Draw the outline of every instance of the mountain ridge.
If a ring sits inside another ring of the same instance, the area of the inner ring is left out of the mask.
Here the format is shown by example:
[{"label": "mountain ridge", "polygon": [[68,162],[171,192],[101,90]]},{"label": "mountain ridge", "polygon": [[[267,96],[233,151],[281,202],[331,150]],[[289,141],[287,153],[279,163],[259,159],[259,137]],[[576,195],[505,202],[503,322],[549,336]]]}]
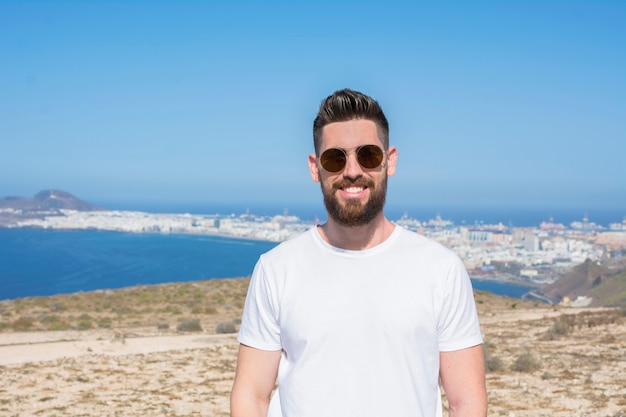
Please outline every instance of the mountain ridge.
[{"label": "mountain ridge", "polygon": [[23,220],[42,218],[46,216],[59,216],[63,215],[61,210],[92,211],[105,211],[106,209],[84,201],[65,191],[53,189],[43,190],[31,197],[11,196],[0,198],[0,227],[9,227]]},{"label": "mountain ridge", "polygon": [[562,300],[566,298],[573,301],[579,297],[592,297],[591,306],[620,307],[626,306],[626,258],[613,258],[598,262],[590,259],[565,271],[557,281],[542,288],[541,293]]},{"label": "mountain ridge", "polygon": [[101,211],[106,209],[84,201],[65,191],[54,189],[43,190],[31,197],[27,197],[11,196],[0,198],[0,209],[12,209],[32,212],[45,211],[52,211],[64,209],[82,211]]}]

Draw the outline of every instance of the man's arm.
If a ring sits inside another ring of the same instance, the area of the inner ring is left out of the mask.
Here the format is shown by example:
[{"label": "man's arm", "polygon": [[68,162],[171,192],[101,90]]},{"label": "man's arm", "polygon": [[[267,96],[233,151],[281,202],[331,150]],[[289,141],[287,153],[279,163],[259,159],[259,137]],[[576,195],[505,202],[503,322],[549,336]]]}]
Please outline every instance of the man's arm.
[{"label": "man's arm", "polygon": [[481,344],[470,348],[447,352],[440,352],[440,377],[449,405],[449,417],[487,417],[487,401],[483,349]]},{"label": "man's arm", "polygon": [[271,394],[276,382],[281,351],[265,351],[240,344],[235,379],[231,395],[231,417],[266,417]]}]

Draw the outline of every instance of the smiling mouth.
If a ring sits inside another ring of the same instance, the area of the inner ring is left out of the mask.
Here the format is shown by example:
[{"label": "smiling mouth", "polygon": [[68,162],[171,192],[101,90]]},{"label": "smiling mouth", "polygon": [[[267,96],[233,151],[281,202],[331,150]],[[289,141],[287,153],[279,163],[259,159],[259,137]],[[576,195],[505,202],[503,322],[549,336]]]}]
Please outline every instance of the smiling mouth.
[{"label": "smiling mouth", "polygon": [[357,194],[362,192],[365,188],[366,187],[354,186],[348,186],[350,187],[345,187],[341,188],[343,191],[349,194]]},{"label": "smiling mouth", "polygon": [[335,190],[344,193],[344,196],[347,197],[353,196],[354,198],[359,197],[362,193],[370,188],[372,184],[362,178],[355,181],[345,180],[334,185]]}]

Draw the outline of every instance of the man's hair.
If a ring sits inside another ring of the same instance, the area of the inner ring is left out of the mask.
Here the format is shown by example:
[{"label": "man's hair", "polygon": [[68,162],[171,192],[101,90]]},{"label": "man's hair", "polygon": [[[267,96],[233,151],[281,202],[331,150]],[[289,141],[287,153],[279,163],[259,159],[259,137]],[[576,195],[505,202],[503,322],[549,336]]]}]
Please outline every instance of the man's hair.
[{"label": "man's hair", "polygon": [[315,152],[319,153],[321,141],[322,131],[325,126],[331,123],[362,119],[371,121],[375,123],[377,127],[379,137],[383,144],[385,151],[389,146],[389,129],[388,122],[378,102],[366,95],[357,91],[346,89],[342,89],[335,92],[322,101],[318,114],[313,123],[313,132]]}]

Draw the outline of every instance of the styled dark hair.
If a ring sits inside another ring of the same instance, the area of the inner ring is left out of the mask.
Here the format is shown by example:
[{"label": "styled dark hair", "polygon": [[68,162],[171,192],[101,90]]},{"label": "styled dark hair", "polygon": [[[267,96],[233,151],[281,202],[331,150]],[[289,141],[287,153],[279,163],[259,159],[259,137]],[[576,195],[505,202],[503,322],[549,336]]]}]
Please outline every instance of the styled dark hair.
[{"label": "styled dark hair", "polygon": [[319,151],[323,127],[331,123],[362,119],[369,120],[375,123],[377,127],[379,137],[383,144],[385,151],[389,146],[389,129],[388,122],[378,102],[363,93],[348,89],[343,89],[335,92],[322,101],[318,114],[313,123],[313,130],[314,144],[316,155]]}]

